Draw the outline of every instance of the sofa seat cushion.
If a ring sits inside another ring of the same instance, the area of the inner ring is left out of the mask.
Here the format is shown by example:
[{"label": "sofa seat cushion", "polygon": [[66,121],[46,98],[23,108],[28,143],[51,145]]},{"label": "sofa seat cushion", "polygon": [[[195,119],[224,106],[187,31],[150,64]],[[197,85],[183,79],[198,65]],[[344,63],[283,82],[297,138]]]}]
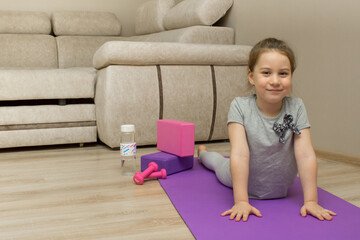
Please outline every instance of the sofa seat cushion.
[{"label": "sofa seat cushion", "polygon": [[53,105],[23,106],[9,106],[0,108],[0,130],[4,130],[2,126],[9,126],[8,129],[14,129],[15,125],[45,124],[60,125],[66,125],[66,123],[85,122],[95,122],[95,104],[70,104],[65,106]]},{"label": "sofa seat cushion", "polygon": [[251,49],[251,46],[235,45],[224,45],[196,44],[156,42],[128,42],[112,41],[104,44],[95,54],[93,63],[95,68],[100,69],[112,65],[197,65],[225,65],[229,66],[240,65],[247,65],[249,53]]},{"label": "sofa seat cushion", "polygon": [[174,42],[191,43],[214,44],[234,44],[235,37],[234,30],[228,27],[222,27],[200,26],[192,26],[184,28],[171,30],[150,34],[134,36],[126,38],[125,40],[130,41],[153,42]]},{"label": "sofa seat cushion", "polygon": [[97,141],[97,135],[96,126],[88,126],[86,127],[48,128],[44,129],[15,130],[5,131],[0,131],[0,148],[20,147],[27,146],[53,145],[58,144],[84,143]]},{"label": "sofa seat cushion", "polygon": [[49,15],[43,12],[23,11],[0,11],[0,33],[3,34],[9,33],[10,34],[15,34],[19,33],[24,34],[51,34],[51,24],[50,20]]},{"label": "sofa seat cushion", "polygon": [[94,93],[96,74],[95,68],[71,68],[69,69],[36,69],[38,70],[30,69],[0,69],[0,98],[2,101],[6,100],[10,101],[19,100],[48,99],[62,99],[85,98],[94,98]]}]

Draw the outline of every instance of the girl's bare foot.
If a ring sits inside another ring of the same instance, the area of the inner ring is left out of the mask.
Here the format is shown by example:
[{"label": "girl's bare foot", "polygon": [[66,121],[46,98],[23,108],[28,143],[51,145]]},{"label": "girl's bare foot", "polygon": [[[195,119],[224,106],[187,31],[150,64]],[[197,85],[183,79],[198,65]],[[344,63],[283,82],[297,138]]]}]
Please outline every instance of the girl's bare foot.
[{"label": "girl's bare foot", "polygon": [[200,152],[205,151],[207,150],[206,146],[202,145],[200,145],[197,150],[197,154],[199,158]]}]

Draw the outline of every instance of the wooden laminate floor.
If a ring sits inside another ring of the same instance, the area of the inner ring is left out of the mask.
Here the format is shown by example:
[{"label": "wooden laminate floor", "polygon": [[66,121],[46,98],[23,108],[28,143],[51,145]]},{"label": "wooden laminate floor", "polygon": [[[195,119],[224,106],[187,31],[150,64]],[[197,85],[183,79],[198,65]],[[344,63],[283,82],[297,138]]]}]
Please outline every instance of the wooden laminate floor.
[{"label": "wooden laminate floor", "polygon": [[[70,146],[5,150],[0,151],[0,240],[53,239],[125,239],[129,240],[134,239],[195,239],[192,235],[164,192],[157,180],[149,181],[140,186],[134,184],[131,177],[122,177],[119,173],[120,168],[119,151],[112,150],[100,144],[82,147]],[[360,207],[360,167],[319,159],[319,172],[318,185],[324,189]],[[221,143],[207,144],[210,150],[219,152],[224,155],[229,155],[229,143]],[[154,147],[138,148],[138,161],[142,155],[158,151]]]}]

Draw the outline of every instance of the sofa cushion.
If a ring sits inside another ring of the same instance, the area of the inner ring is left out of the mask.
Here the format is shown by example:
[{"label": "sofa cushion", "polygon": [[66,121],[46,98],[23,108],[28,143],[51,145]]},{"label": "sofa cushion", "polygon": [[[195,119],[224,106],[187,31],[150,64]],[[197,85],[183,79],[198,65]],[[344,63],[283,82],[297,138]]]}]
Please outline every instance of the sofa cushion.
[{"label": "sofa cushion", "polygon": [[117,17],[113,13],[107,12],[100,12],[68,11],[70,12],[65,11],[63,12],[54,12],[52,15],[52,23],[53,31],[56,36],[66,35],[89,36],[119,36],[121,32],[121,25]]},{"label": "sofa cushion", "polygon": [[56,128],[36,129],[18,130],[4,131],[0,131],[0,148],[18,147],[27,146],[49,145],[60,144],[78,143],[97,142],[96,126],[89,126],[87,127],[72,127]]},{"label": "sofa cushion", "polygon": [[57,124],[56,126],[61,126],[61,123],[89,122],[95,121],[95,104],[69,104],[64,106],[56,105],[48,105],[26,106],[5,106],[0,108],[0,127],[0,131],[6,129],[6,125],[8,128],[8,130],[13,129],[19,129],[23,128],[21,126],[17,127],[13,125],[42,124],[48,124],[52,123],[53,128]]},{"label": "sofa cushion", "polygon": [[249,96],[255,93],[253,87],[249,84],[247,75],[248,75],[248,66],[214,66],[214,77],[216,80],[216,90],[217,94],[216,107],[216,112],[214,124],[214,130],[211,139],[212,140],[228,139],[228,132],[226,127],[227,123],[227,119],[228,115],[229,107],[231,103],[235,97]]},{"label": "sofa cushion", "polygon": [[120,128],[121,124],[125,124],[130,122],[136,126],[136,143],[139,145],[156,144],[156,121],[159,116],[159,89],[157,71],[156,66],[109,66],[108,68],[98,71],[98,78],[96,86],[96,95],[95,100],[97,125],[99,137],[101,140],[113,148],[118,148],[120,143]]},{"label": "sofa cushion", "polygon": [[48,68],[58,68],[57,55],[57,51],[56,42],[54,37],[49,35],[33,34],[0,34],[0,47],[1,51],[0,58],[0,67],[3,68]]},{"label": "sofa cushion", "polygon": [[236,45],[199,44],[179,43],[155,42],[126,42],[114,41],[105,43],[95,54],[93,63],[95,68],[100,69],[110,65],[156,65],[160,64],[169,65],[247,65],[249,52],[250,52],[252,46]]},{"label": "sofa cushion", "polygon": [[135,25],[135,31],[136,35],[153,33],[158,32],[166,30],[163,25],[163,19],[165,15],[175,4],[175,0],[150,0],[141,5],[137,10],[136,14]]},{"label": "sofa cushion", "polygon": [[43,12],[38,12],[16,11],[0,11],[0,33],[3,34],[9,34],[7,33],[16,34],[20,33],[23,34],[50,34],[51,30],[51,25],[49,16]]},{"label": "sofa cushion", "polygon": [[103,44],[108,41],[114,41],[123,39],[123,37],[117,37],[95,36],[60,36],[56,38],[58,50],[58,56],[59,68],[80,67],[92,67],[93,56],[97,49]]},{"label": "sofa cushion", "polygon": [[234,31],[232,28],[226,27],[199,26],[198,26],[193,26],[184,28],[165,31],[160,32],[151,34],[132,36],[125,39],[127,41],[152,42],[174,42],[191,43],[214,44],[234,44]]},{"label": "sofa cushion", "polygon": [[204,141],[208,140],[211,127],[213,112],[213,87],[212,82],[211,69],[208,65],[202,66],[190,66],[160,65],[161,71],[163,99],[163,119],[176,119],[187,122],[194,123],[196,127],[195,134],[195,141]]},{"label": "sofa cushion", "polygon": [[195,25],[212,25],[225,15],[226,11],[233,5],[233,0],[184,0],[168,11],[164,18],[163,23],[167,30],[180,28],[187,27]]},{"label": "sofa cushion", "polygon": [[46,69],[30,70],[12,69],[8,70],[2,69],[0,71],[0,99],[3,101],[42,99],[60,99],[83,98],[94,98],[94,93],[96,74],[95,68],[74,68],[72,69]]}]

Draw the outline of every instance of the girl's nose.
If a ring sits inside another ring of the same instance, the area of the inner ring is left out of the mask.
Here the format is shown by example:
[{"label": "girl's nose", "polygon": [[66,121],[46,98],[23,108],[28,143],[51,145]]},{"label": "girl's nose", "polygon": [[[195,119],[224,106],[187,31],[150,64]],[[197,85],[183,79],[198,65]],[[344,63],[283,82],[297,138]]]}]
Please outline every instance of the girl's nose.
[{"label": "girl's nose", "polygon": [[270,81],[270,84],[274,86],[276,86],[280,85],[280,81],[278,76],[274,75],[273,75]]}]

